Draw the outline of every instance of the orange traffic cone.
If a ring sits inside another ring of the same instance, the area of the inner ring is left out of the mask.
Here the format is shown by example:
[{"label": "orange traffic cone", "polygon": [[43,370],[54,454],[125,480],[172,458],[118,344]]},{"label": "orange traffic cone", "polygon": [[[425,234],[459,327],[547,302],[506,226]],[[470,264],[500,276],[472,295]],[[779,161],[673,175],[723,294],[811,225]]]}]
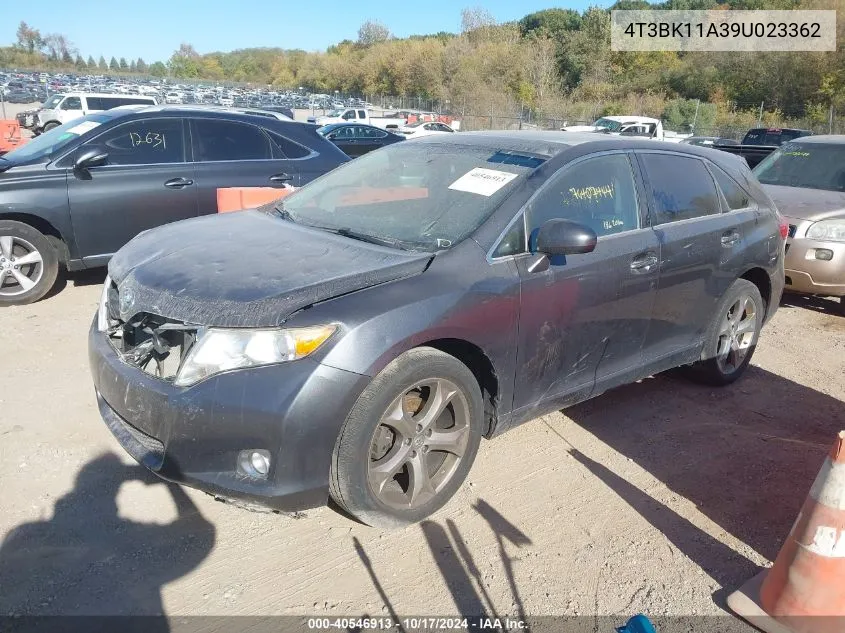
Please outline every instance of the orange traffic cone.
[{"label": "orange traffic cone", "polygon": [[728,604],[732,610],[757,627],[768,633],[841,633],[845,630],[845,431],[842,431],[826,460],[794,525],[772,568],[756,576],[728,598]]}]

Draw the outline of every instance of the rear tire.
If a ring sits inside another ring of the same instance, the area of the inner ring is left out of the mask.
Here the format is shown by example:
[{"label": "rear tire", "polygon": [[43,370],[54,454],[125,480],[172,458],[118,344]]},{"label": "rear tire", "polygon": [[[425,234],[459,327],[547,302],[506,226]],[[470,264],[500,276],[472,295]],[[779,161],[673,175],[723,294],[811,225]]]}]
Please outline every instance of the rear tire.
[{"label": "rear tire", "polygon": [[59,126],[60,124],[56,122],[49,122],[43,126],[42,133],[45,133]]},{"label": "rear tire", "polygon": [[845,316],[845,296],[841,296],[843,297],[839,297],[838,306],[838,314],[842,316]]},{"label": "rear tire", "polygon": [[331,497],[347,512],[369,526],[384,528],[396,528],[420,521],[443,506],[456,492],[466,477],[476,456],[482,434],[483,410],[481,390],[472,372],[456,358],[433,348],[422,347],[410,350],[394,360],[375,377],[359,397],[344,423],[334,449],[330,479]]},{"label": "rear tire", "polygon": [[756,285],[746,279],[738,279],[729,288],[721,300],[711,323],[707,331],[701,360],[684,369],[684,374],[692,380],[715,386],[724,386],[736,381],[745,371],[753,355],[763,323],[765,304]]},{"label": "rear tire", "polygon": [[16,221],[0,220],[0,306],[23,305],[35,302],[48,293],[54,285],[58,274],[58,257],[56,251],[44,235],[29,225]]}]

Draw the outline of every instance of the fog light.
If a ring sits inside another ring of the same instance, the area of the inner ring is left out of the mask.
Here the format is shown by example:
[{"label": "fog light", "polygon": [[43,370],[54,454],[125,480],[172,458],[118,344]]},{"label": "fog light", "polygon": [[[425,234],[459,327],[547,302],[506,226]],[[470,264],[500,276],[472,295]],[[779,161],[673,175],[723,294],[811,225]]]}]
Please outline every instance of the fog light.
[{"label": "fog light", "polygon": [[270,456],[269,451],[261,449],[253,449],[251,450],[241,451],[238,456],[238,469],[241,473],[253,478],[263,479],[267,477],[270,467]]},{"label": "fog light", "polygon": [[817,260],[830,261],[833,257],[833,251],[829,249],[815,249],[815,256]]}]

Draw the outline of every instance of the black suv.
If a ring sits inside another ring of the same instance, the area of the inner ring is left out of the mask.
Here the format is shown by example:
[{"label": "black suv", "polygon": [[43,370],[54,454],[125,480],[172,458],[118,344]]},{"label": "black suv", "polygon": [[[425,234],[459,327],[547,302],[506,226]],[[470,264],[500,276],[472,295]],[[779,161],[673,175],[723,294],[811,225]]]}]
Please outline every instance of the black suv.
[{"label": "black suv", "polygon": [[329,497],[367,524],[395,525],[423,519],[454,494],[468,473],[480,441],[533,418],[678,365],[694,377],[720,386],[736,380],[748,366],[763,324],[775,313],[783,289],[785,225],[743,161],[728,154],[692,146],[580,133],[472,132],[431,136],[398,143],[358,158],[264,209],[181,222],[140,235],[114,257],[90,334],[89,353],[101,416],[128,452],[160,476],[217,494],[291,511],[325,503]]},{"label": "black suv", "polygon": [[217,212],[217,188],[301,186],[350,159],[334,145],[320,136],[313,125],[282,120],[272,113],[250,114],[220,109],[196,107],[138,106],[91,114],[55,128],[0,158],[0,306],[36,302],[51,289],[61,264],[72,270],[103,266],[115,252],[141,231],[178,220]]}]

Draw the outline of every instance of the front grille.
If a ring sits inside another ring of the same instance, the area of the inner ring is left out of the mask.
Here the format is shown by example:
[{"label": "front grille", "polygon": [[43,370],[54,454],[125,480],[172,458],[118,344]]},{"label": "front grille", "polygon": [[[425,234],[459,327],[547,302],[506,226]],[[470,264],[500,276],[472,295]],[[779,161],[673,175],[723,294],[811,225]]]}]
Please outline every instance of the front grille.
[{"label": "front grille", "polygon": [[795,236],[797,230],[797,226],[792,224],[789,224],[788,229],[788,237],[792,238],[793,237]]},{"label": "front grille", "polygon": [[111,345],[120,354],[122,361],[139,368],[149,375],[165,380],[172,381],[175,377],[182,362],[196,339],[198,327],[169,319],[146,312],[140,312],[124,321],[119,315],[119,290],[113,285],[108,290],[106,306],[110,328],[108,332]]}]

